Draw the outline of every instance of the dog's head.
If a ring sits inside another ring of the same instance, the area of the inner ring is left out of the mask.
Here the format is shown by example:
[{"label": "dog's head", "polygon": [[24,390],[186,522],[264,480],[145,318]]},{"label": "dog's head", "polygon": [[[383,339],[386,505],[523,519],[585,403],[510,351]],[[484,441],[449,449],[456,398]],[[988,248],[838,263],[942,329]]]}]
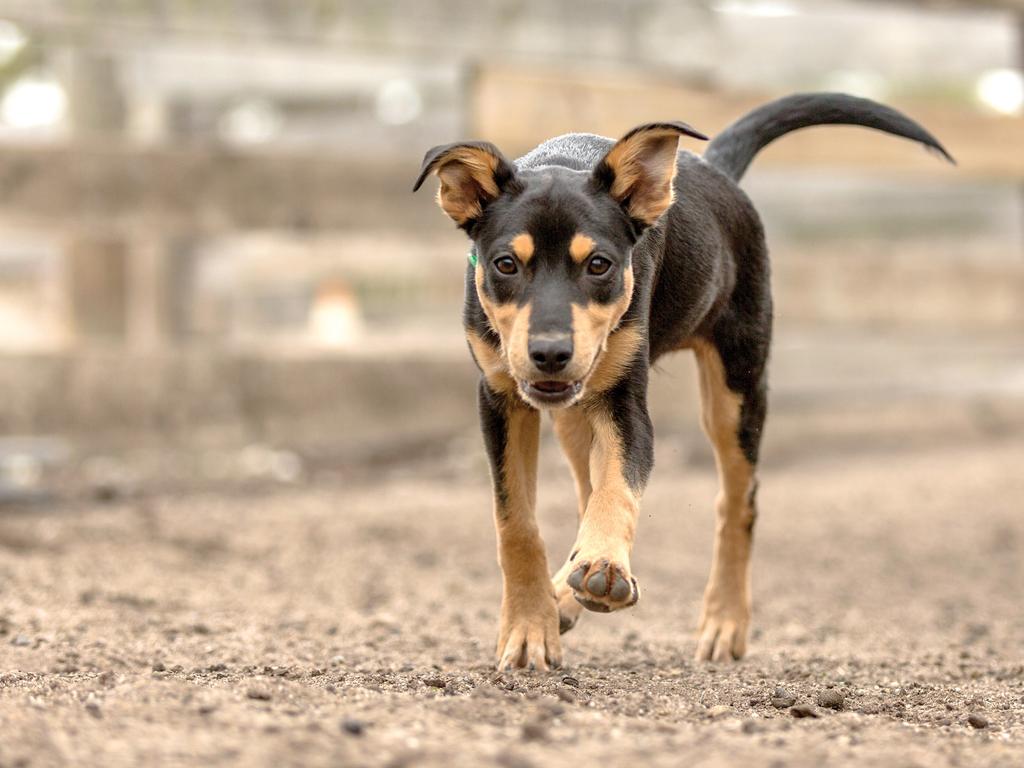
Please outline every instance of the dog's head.
[{"label": "dog's head", "polygon": [[645,228],[654,223],[672,204],[678,142],[682,135],[707,138],[682,122],[639,125],[616,143],[590,172],[554,166],[518,171],[491,143],[467,142],[436,147],[427,152],[414,192],[432,171],[440,178],[438,201],[443,211],[470,236],[476,257],[475,282],[479,300],[491,326],[500,338],[503,361],[524,399],[535,407],[564,407],[578,401],[607,341],[630,305],[634,284],[631,251]]}]

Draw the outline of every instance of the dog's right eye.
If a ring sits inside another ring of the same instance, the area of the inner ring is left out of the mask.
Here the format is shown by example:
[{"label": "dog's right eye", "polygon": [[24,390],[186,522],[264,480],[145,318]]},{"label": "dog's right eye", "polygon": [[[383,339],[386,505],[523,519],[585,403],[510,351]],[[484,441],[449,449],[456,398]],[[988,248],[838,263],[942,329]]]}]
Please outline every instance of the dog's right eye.
[{"label": "dog's right eye", "polygon": [[494,260],[494,266],[497,271],[504,275],[511,275],[516,273],[518,268],[514,259],[508,256],[504,256]]}]

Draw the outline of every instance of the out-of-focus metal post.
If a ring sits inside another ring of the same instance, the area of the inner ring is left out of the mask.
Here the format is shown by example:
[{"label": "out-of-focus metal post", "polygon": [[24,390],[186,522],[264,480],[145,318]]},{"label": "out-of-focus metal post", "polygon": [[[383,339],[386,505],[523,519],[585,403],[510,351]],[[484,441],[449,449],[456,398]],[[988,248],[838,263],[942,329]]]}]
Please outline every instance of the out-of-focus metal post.
[{"label": "out-of-focus metal post", "polygon": [[[1017,67],[1019,72],[1024,76],[1024,11],[1018,11],[1015,16],[1016,24],[1017,46]],[[1024,180],[1022,180],[1019,188],[1020,198],[1020,206],[1021,232],[1024,233]]]},{"label": "out-of-focus metal post", "polygon": [[64,281],[67,298],[69,336],[72,343],[89,342],[109,343],[124,340],[127,315],[126,294],[128,279],[128,255],[125,239],[117,234],[96,232],[74,233],[66,242],[63,255],[65,263]]},{"label": "out-of-focus metal post", "polygon": [[[104,342],[121,341],[125,337],[128,321],[129,252],[125,236],[115,230],[96,231],[84,226],[75,230],[68,240],[64,253],[66,290],[68,295],[68,323],[71,340],[75,343],[95,341]],[[64,79],[68,97],[68,115],[72,140],[83,152],[94,151],[113,145],[123,136],[125,109],[115,62],[110,54],[94,51],[87,47],[73,47],[68,52]]]},{"label": "out-of-focus metal post", "polygon": [[131,241],[131,258],[128,272],[127,293],[127,342],[133,347],[147,351],[153,351],[163,346],[168,330],[167,297],[165,287],[169,256],[166,239],[156,236],[152,233],[142,233]]}]

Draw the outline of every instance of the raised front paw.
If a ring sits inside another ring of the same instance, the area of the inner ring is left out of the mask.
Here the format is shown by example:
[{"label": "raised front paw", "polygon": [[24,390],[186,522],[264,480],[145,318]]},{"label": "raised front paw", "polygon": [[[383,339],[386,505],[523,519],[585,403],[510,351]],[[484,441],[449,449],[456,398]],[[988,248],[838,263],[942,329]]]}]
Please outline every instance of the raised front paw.
[{"label": "raised front paw", "polygon": [[496,654],[498,670],[505,670],[511,667],[545,670],[561,666],[561,650],[559,634],[559,615],[552,595],[546,595],[544,599],[526,605],[521,601],[514,605],[503,604]]},{"label": "raised front paw", "polygon": [[628,564],[623,561],[599,555],[589,555],[579,552],[573,561],[576,565],[567,578],[567,584],[573,591],[574,598],[588,610],[605,613],[632,606],[639,600],[640,594],[636,578],[631,575]]},{"label": "raised front paw", "polygon": [[705,596],[701,619],[698,631],[698,639],[695,657],[697,661],[727,662],[740,659],[745,655],[751,614],[748,596],[742,589],[709,589]]}]

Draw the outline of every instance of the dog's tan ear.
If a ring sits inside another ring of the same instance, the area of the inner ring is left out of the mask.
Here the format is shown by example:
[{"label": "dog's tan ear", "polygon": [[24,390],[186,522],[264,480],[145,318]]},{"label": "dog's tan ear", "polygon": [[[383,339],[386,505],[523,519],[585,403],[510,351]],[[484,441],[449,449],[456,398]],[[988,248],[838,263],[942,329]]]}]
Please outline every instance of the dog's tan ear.
[{"label": "dog's tan ear", "polygon": [[613,146],[595,168],[593,175],[596,182],[626,209],[633,219],[650,226],[671,206],[673,199],[673,181],[676,170],[676,157],[679,139],[684,135],[704,140],[708,137],[683,122],[647,123],[632,129]]},{"label": "dog's tan ear", "polygon": [[413,187],[414,193],[432,171],[439,177],[438,203],[448,216],[462,228],[469,229],[481,216],[484,208],[501,194],[514,177],[514,168],[494,145],[486,142],[464,142],[434,147],[426,153],[419,175]]}]

